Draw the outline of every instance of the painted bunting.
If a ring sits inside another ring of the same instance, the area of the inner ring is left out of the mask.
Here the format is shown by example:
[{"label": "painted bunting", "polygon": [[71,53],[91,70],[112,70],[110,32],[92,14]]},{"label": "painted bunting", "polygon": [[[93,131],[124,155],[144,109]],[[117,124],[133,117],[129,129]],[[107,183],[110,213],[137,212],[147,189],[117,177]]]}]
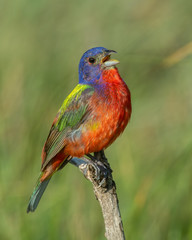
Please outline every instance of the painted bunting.
[{"label": "painted bunting", "polygon": [[69,162],[72,157],[81,157],[85,155],[90,156],[90,153],[100,152],[108,147],[124,130],[131,116],[131,101],[130,92],[127,86],[120,76],[116,67],[119,61],[111,58],[111,54],[117,52],[101,47],[96,47],[85,52],[82,57],[79,64],[79,83],[64,101],[55,118],[52,125],[48,136],[42,151],[42,159],[41,172],[36,186],[31,196],[27,210],[28,213],[35,210],[53,174],[65,166]]}]

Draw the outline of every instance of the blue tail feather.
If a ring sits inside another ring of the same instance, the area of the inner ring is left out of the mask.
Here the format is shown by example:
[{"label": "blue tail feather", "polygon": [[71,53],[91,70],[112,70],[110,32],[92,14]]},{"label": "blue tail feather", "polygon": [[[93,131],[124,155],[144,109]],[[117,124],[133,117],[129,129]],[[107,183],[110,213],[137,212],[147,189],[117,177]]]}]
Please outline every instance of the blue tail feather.
[{"label": "blue tail feather", "polygon": [[35,211],[42,196],[51,178],[50,178],[46,180],[45,180],[42,182],[41,183],[39,179],[37,185],[35,188],[31,196],[27,209],[27,213],[31,211],[31,212]]}]

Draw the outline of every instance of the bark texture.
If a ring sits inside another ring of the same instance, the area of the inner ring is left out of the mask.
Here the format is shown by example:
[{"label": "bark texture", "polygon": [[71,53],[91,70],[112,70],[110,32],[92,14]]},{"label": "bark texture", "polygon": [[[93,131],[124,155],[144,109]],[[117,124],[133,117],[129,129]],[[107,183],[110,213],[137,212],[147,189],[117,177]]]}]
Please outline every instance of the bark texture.
[{"label": "bark texture", "polygon": [[105,228],[105,237],[109,240],[123,240],[125,239],[122,221],[120,213],[119,204],[117,195],[116,190],[116,186],[112,176],[112,171],[106,158],[103,152],[95,153],[95,157],[100,161],[94,163],[86,158],[80,158],[82,159],[75,158],[71,159],[71,163],[78,167],[79,169],[84,175],[92,184],[94,193],[101,207],[102,212],[104,220]]}]

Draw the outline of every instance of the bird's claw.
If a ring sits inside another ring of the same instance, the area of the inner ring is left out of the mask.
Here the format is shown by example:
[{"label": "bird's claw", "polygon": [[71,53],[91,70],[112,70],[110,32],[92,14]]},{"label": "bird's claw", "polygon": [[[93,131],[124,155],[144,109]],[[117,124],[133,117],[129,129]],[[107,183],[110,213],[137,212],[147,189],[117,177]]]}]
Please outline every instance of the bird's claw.
[{"label": "bird's claw", "polygon": [[80,168],[84,175],[87,179],[93,179],[96,184],[98,188],[102,186],[103,187],[107,186],[106,185],[106,180],[109,175],[111,172],[103,163],[98,161],[94,162],[92,161],[87,162],[89,163],[82,164],[81,163]]},{"label": "bird's claw", "polygon": [[90,162],[89,164],[92,169],[90,169],[94,171],[94,174],[93,172],[92,177],[95,181],[98,186],[97,185],[98,189],[100,187],[106,187],[106,180],[111,174],[111,169],[108,169],[103,163],[99,161],[94,161],[96,162]]},{"label": "bird's claw", "polygon": [[84,174],[85,177],[89,179],[93,179],[95,182],[98,188],[102,186],[102,187],[106,187],[107,177],[108,179],[111,175],[112,171],[108,162],[104,154],[104,151],[99,151],[101,152],[95,152],[93,157],[91,154],[87,154],[87,157],[90,159],[85,158],[87,163],[87,167],[86,167],[82,170]]}]

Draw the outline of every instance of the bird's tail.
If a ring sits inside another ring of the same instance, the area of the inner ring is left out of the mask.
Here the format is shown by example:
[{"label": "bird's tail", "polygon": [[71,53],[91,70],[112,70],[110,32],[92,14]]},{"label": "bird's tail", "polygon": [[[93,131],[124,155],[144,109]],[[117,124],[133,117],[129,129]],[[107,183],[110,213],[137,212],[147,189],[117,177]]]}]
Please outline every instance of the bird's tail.
[{"label": "bird's tail", "polygon": [[31,211],[31,212],[35,211],[42,196],[51,178],[51,177],[41,182],[40,180],[42,176],[43,173],[41,173],[40,177],[39,177],[35,188],[34,189],[34,190],[30,198],[30,199],[27,209],[27,213]]}]

